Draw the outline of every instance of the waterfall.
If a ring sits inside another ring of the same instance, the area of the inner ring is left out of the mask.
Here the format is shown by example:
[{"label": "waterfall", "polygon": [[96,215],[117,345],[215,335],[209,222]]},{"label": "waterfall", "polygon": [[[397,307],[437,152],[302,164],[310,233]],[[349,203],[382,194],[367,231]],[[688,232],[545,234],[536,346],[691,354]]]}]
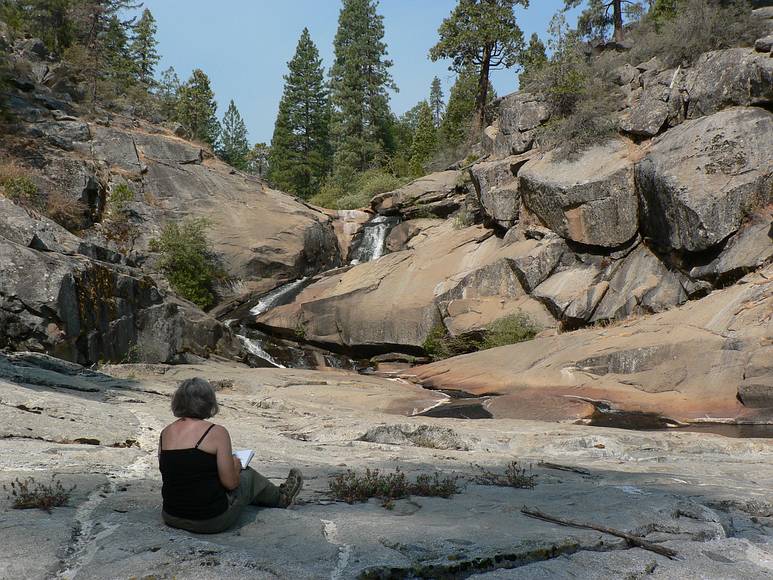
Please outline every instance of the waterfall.
[{"label": "waterfall", "polygon": [[353,251],[351,257],[351,263],[356,264],[376,260],[385,254],[385,248],[386,238],[390,230],[400,221],[400,217],[390,216],[377,216],[364,225],[362,231],[362,236],[357,246]]},{"label": "waterfall", "polygon": [[278,368],[288,368],[278,362],[267,352],[265,350],[259,340],[249,338],[245,336],[236,334],[236,335],[241,341],[247,350],[252,354],[268,362]]},{"label": "waterfall", "polygon": [[250,309],[250,314],[257,315],[261,314],[276,306],[289,303],[304,287],[309,281],[308,276],[303,278],[287,283],[261,296],[256,305]]}]

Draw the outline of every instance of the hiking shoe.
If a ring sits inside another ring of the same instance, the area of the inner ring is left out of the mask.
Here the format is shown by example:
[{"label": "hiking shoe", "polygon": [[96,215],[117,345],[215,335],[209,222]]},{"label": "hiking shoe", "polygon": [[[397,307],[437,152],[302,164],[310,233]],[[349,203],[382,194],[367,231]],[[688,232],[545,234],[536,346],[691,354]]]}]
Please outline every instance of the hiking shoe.
[{"label": "hiking shoe", "polygon": [[303,486],[303,476],[300,470],[296,468],[291,469],[285,482],[279,486],[280,490],[279,507],[286,508],[291,506],[300,492]]}]

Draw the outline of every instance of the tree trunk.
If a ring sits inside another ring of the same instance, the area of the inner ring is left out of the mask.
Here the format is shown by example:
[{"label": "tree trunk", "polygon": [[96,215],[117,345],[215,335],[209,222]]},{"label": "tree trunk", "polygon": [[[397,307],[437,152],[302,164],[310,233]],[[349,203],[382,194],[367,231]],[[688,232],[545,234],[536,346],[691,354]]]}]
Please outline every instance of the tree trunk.
[{"label": "tree trunk", "polygon": [[617,42],[622,42],[624,38],[623,20],[622,11],[622,0],[613,0],[613,9],[614,31],[614,40]]},{"label": "tree trunk", "polygon": [[487,96],[489,84],[489,78],[491,55],[491,46],[487,44],[484,48],[479,78],[477,99],[478,125],[478,130],[481,131],[486,127],[486,110]]}]

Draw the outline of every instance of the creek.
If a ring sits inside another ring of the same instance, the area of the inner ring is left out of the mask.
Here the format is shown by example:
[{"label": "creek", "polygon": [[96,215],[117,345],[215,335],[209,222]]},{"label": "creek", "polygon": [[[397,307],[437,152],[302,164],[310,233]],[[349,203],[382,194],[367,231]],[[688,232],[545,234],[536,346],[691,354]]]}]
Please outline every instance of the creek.
[{"label": "creek", "polygon": [[[249,314],[240,319],[224,321],[234,329],[251,357],[250,365],[310,369],[331,368],[371,374],[375,370],[368,360],[359,360],[304,343],[268,335],[257,328],[254,323],[255,317],[279,306],[291,303],[304,289],[314,281],[314,277],[304,277],[284,284],[258,297],[248,310]],[[672,431],[709,433],[736,438],[773,438],[773,425],[700,422],[685,424],[655,413],[613,410],[604,405],[597,405],[593,415],[577,422],[602,429],[610,428],[643,431]],[[362,226],[354,239],[348,262],[353,265],[378,259],[387,253],[386,240],[391,229],[400,222],[400,217],[376,216]],[[420,416],[439,418],[490,419],[494,417],[485,404],[495,395],[476,396],[459,390],[443,390],[446,400],[420,413]]]},{"label": "creek", "polygon": [[[291,303],[304,289],[314,281],[313,277],[307,276],[284,284],[260,296],[249,308],[249,314],[240,319],[231,319],[224,322],[233,329],[251,356],[250,364],[254,366],[271,366],[279,368],[301,368],[305,369],[326,368],[345,369],[359,372],[370,369],[368,360],[357,360],[341,354],[335,353],[303,343],[271,336],[257,329],[253,322],[257,316],[263,314],[276,307]],[[355,237],[349,256],[350,264],[356,264],[376,260],[386,253],[386,239],[391,229],[401,221],[398,216],[376,216],[363,225]]]}]

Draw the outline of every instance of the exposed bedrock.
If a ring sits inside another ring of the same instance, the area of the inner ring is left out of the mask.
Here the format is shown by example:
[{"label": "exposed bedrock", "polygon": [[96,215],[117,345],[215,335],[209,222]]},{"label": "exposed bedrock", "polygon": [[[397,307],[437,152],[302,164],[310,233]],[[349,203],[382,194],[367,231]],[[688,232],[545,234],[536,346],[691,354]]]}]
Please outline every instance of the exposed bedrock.
[{"label": "exposed bedrock", "polygon": [[731,108],[710,116],[686,122],[655,139],[647,154],[636,167],[637,188],[640,194],[643,234],[662,250],[700,252],[718,244],[737,231],[745,218],[756,209],[773,202],[773,114],[761,108]]},{"label": "exposed bedrock", "polygon": [[540,158],[529,161],[519,172],[520,189],[526,205],[546,226],[566,239],[593,246],[616,247],[630,240],[636,235],[638,226],[638,203],[634,186],[634,164],[630,157],[628,144],[620,139],[587,149],[577,160],[557,160],[553,151]]},{"label": "exposed bedrock", "polygon": [[468,190],[460,172],[455,170],[449,170],[430,174],[422,177],[396,190],[377,195],[371,201],[371,208],[377,213],[384,215],[400,215],[407,219],[435,217],[446,218],[462,207]]},{"label": "exposed bedrock", "polygon": [[542,95],[523,92],[506,95],[498,103],[498,117],[491,126],[487,127],[482,136],[482,144],[484,151],[498,157],[521,154],[531,149],[534,144],[536,133],[536,129],[550,118],[549,106]]},{"label": "exposed bedrock", "polygon": [[138,270],[114,263],[115,254],[107,249],[84,242],[48,219],[0,197],[0,262],[2,269],[0,280],[0,347],[44,351],[64,359],[85,364],[92,364],[99,361],[144,360],[151,362],[178,362],[217,354],[234,357],[241,355],[241,347],[227,328],[189,303],[167,297],[152,279]]},{"label": "exposed bedrock", "polygon": [[[748,275],[738,284],[654,316],[642,317],[607,327],[580,330],[462,356],[410,370],[426,387],[459,389],[475,394],[495,392],[501,395],[490,401],[488,408],[496,417],[563,419],[583,416],[587,411],[577,407],[577,400],[600,401],[614,409],[652,412],[682,420],[712,420],[769,421],[773,398],[770,313],[773,306],[773,265]],[[625,307],[624,300],[612,300],[616,307]],[[654,290],[653,300],[667,288]],[[631,254],[638,264],[641,258]],[[601,304],[610,294],[609,288]]]}]

